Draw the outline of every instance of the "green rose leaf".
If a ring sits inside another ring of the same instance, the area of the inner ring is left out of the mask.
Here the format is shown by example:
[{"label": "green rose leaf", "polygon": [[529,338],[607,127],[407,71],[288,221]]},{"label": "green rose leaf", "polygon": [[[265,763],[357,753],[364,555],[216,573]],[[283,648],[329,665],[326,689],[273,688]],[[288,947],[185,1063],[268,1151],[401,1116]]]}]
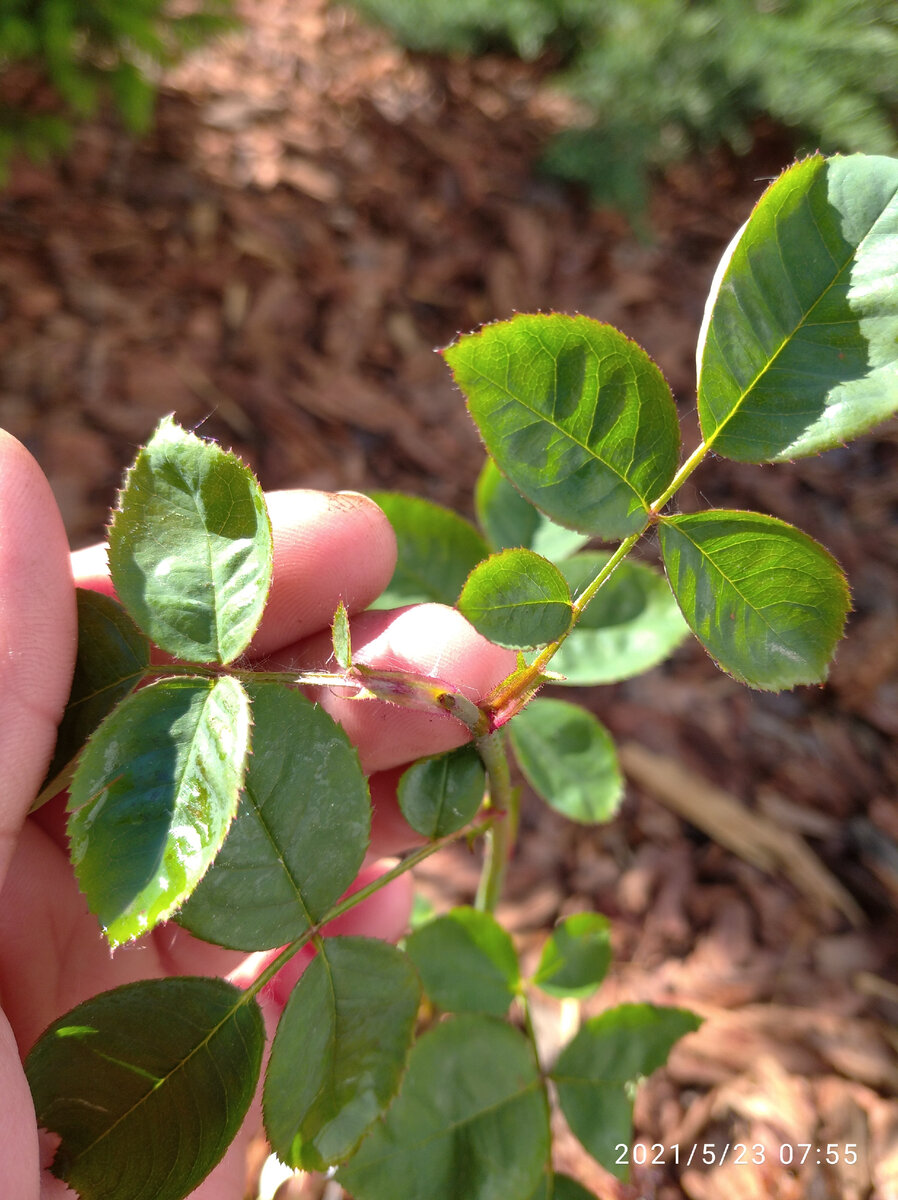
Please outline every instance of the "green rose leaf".
[{"label": "green rose leaf", "polygon": [[609,820],[617,810],[623,795],[623,781],[613,741],[604,726],[591,714],[579,706],[562,700],[538,698],[532,701],[513,718],[508,727],[514,752],[523,773],[535,791],[555,810],[572,820],[584,823],[596,823]]},{"label": "green rose leaf", "polygon": [[272,533],[263,494],[252,473],[234,455],[183,430],[169,418],[164,419],[129,471],[109,533],[109,569],[118,597],[135,622],[157,646],[174,656],[196,662],[229,663],[245,650],[259,623],[267,598],[272,568]]},{"label": "green rose leaf", "polygon": [[791,167],[763,194],[750,219],[726,253],[715,278],[699,343],[699,416],[705,440],[716,453],[744,462],[765,462],[818,453],[855,437],[898,410],[898,290],[895,286],[898,230],[898,159],[859,155],[828,158],[816,155]]},{"label": "green rose leaf", "polygon": [[610,922],[600,914],[585,912],[571,915],[557,925],[543,948],[539,964],[531,982],[549,994],[561,997],[569,996],[582,999],[594,992],[604,978],[611,960]]},{"label": "green rose leaf", "polygon": [[[585,609],[576,626],[553,657],[550,669],[564,677],[560,682],[569,686],[589,686],[616,682],[643,673],[667,658],[690,632],[665,579],[648,565],[625,560],[621,563]],[[560,564],[560,569],[575,597],[598,575],[611,555],[601,552],[586,552],[575,556]]]},{"label": "green rose leaf", "polygon": [[419,972],[425,991],[434,1004],[447,1011],[489,1013],[500,1017],[505,1015],[520,985],[518,960],[510,936],[489,913],[466,907],[459,907],[429,922],[410,934],[406,941],[406,951]]},{"label": "green rose leaf", "polygon": [[462,1196],[467,1200],[530,1200],[544,1171],[549,1151],[549,1115],[545,1093],[529,1044],[518,1031],[498,1019],[478,1014],[464,1014],[438,1024],[422,1036],[412,1049],[401,1091],[381,1124],[376,1126],[347,1165],[338,1172],[338,1181],[358,1200],[433,1200],[437,1197]]},{"label": "green rose leaf", "polygon": [[437,912],[432,900],[416,890],[413,897],[412,909],[409,919],[409,930],[416,930],[436,917]]},{"label": "green rose leaf", "polygon": [[511,320],[490,325],[450,346],[444,354],[490,453],[502,472],[527,499],[558,523],[582,532],[611,539],[623,538],[643,528],[651,503],[669,485],[676,468],[679,450],[679,429],[671,391],[658,368],[645,352],[617,330],[581,316],[519,315]]},{"label": "green rose leaf", "polygon": [[413,969],[401,951],[383,942],[366,938],[342,937],[325,939],[315,959],[306,969],[286,1005],[273,1042],[264,1091],[264,1122],[271,1144],[280,1159],[293,1167],[319,1171],[347,1158],[396,1093],[413,1035],[420,998],[420,987]]},{"label": "green rose leaf", "polygon": [[149,664],[149,644],[122,607],[114,600],[100,593],[77,588],[78,641],[76,661],[69,699],[58,730],[55,750],[43,790],[35,806],[56,794],[68,781],[67,771],[91,735],[105,717],[139,682]]},{"label": "green rose leaf", "polygon": [[493,549],[527,548],[554,562],[564,559],[582,547],[589,540],[588,536],[558,525],[529,503],[501,473],[492,458],[487,457],[478,479],[475,490],[475,509],[479,523],[486,533]]},{"label": "green rose leaf", "polygon": [[351,636],[348,613],[342,600],[340,600],[332,624],[332,641],[335,659],[340,667],[347,670],[352,666]]},{"label": "green rose leaf", "polygon": [[554,1200],[596,1200],[595,1196],[570,1176],[556,1173],[554,1179]]},{"label": "green rose leaf", "polygon": [[429,838],[441,838],[462,828],[475,816],[483,800],[485,787],[485,770],[474,745],[467,744],[447,753],[419,760],[406,770],[400,778],[397,791],[399,807],[411,828]]},{"label": "green rose leaf", "polygon": [[54,1022],[30,1051],[25,1066],[39,1124],[61,1136],[52,1171],[83,1197],[102,1197],[106,1200],[180,1200],[195,1188],[220,1159],[239,1129],[255,1092],[266,1034],[257,1004],[222,979],[181,977],[134,983],[93,997]]},{"label": "green rose leaf", "polygon": [[661,1008],[646,1004],[625,1004],[586,1021],[572,1041],[562,1050],[551,1076],[557,1087],[560,1105],[571,1129],[590,1154],[604,1167],[618,1178],[626,1179],[627,1168],[617,1163],[618,1154],[615,1148],[621,1143],[629,1145],[632,1140],[633,1089],[640,1079],[665,1064],[673,1044],[682,1036],[697,1029],[702,1020],[689,1011],[672,1008]]},{"label": "green rose leaf", "polygon": [[182,677],[163,680],[129,696],[103,721],[83,752],[70,789],[68,831],[71,858],[80,887],[112,947],[144,934],[175,911],[195,887],[220,848],[237,808],[249,746],[250,723],[249,702],[240,684],[233,678],[206,679]]},{"label": "green rose leaf", "polygon": [[849,605],[848,587],[839,565],[826,550],[807,535],[784,522],[757,513],[722,510],[665,518],[658,524],[662,554],[672,590],[692,630],[721,668],[741,681],[759,689],[779,690],[822,681],[844,627]]},{"label": "green rose leaf", "polygon": [[320,920],[354,880],[367,848],[370,828],[370,804],[367,781],[345,733],[325,711],[294,690],[278,683],[254,685],[250,690],[253,720],[253,749],[237,814],[219,855],[177,917],[178,922],[203,939],[245,951],[273,948],[291,941]]},{"label": "green rose leaf", "polygon": [[545,1176],[530,1200],[596,1200],[595,1196],[570,1176],[556,1173],[551,1177]]},{"label": "green rose leaf", "polygon": [[454,606],[466,578],[474,566],[489,553],[486,543],[474,527],[454,512],[427,500],[386,492],[372,492],[371,496],[386,514],[396,534],[398,555],[394,574],[386,590],[371,607],[377,609],[386,609],[424,602],[436,602]]},{"label": "green rose leaf", "polygon": [[458,601],[459,610],[481,634],[498,645],[516,649],[545,645],[563,634],[570,624],[572,614],[570,592],[562,574],[554,564],[527,549],[509,549],[497,553],[475,566],[465,583]]}]

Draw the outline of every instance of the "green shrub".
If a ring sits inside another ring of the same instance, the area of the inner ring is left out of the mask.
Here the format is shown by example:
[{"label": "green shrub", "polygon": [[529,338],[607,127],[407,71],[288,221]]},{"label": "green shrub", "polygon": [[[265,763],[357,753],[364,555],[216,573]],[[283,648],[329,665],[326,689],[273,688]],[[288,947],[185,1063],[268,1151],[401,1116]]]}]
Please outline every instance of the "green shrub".
[{"label": "green shrub", "polygon": [[354,0],[356,8],[388,26],[411,49],[466,54],[504,46],[527,58],[551,48],[565,63],[556,80],[592,114],[592,124],[565,132],[549,147],[544,163],[553,173],[587,184],[594,199],[638,210],[644,202],[648,173],[689,153],[725,143],[740,153],[750,147],[752,122],[765,113],[795,132],[796,148],[892,154],[898,147],[895,117],[898,99],[898,9],[886,0],[595,0],[515,0],[501,7],[490,0],[460,0],[448,6],[430,0]]},{"label": "green shrub", "polygon": [[435,3],[431,0],[354,0],[355,7],[368,16],[386,25],[407,48],[418,51],[457,54],[479,54],[493,49],[512,50],[524,59],[536,58],[549,45],[572,45],[575,38],[587,34],[595,25],[597,4],[592,0],[508,0],[499,6],[483,0],[457,0],[452,4]]},{"label": "green shrub", "polygon": [[103,101],[110,97],[126,126],[135,133],[145,132],[152,121],[155,90],[152,76],[158,68],[176,62],[181,53],[231,24],[232,0],[197,0],[173,13],[169,0],[4,0],[0,8],[0,132],[0,179],[12,154],[20,150],[38,159],[66,147],[74,122],[93,116]]}]

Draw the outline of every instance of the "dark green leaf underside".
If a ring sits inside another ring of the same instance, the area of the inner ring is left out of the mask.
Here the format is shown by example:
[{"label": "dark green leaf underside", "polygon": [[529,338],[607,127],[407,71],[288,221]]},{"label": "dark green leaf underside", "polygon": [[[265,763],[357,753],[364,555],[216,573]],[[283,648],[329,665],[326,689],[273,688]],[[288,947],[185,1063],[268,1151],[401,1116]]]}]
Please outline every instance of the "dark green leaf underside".
[{"label": "dark green leaf underside", "polygon": [[426,500],[387,492],[372,492],[371,496],[385,512],[396,534],[398,554],[395,570],[389,585],[372,607],[386,609],[424,602],[436,602],[454,606],[465,580],[473,567],[490,552],[484,540],[471,524],[450,510]]},{"label": "dark green leaf underside", "polygon": [[93,997],[52,1024],[30,1052],[25,1066],[39,1124],[61,1136],[52,1171],[83,1196],[115,1200],[180,1200],[193,1190],[219,1160],[240,1127],[256,1088],[265,1036],[261,1013],[254,1001],[245,1001],[238,989],[220,979],[183,977],[136,983]]},{"label": "dark green leaf underside", "polygon": [[570,819],[585,823],[607,821],[616,811],[623,794],[623,782],[613,742],[607,731],[595,717],[579,706],[558,699],[536,698],[514,717],[508,728],[516,758],[529,783],[550,806]]},{"label": "dark green leaf underside", "polygon": [[596,913],[584,912],[571,915],[557,925],[544,946],[538,967],[531,982],[550,995],[584,998],[593,992],[603,980],[611,960],[610,924],[606,917]]},{"label": "dark green leaf underside", "polygon": [[236,818],[219,855],[179,915],[179,922],[203,939],[243,950],[270,949],[292,940],[320,919],[354,880],[369,842],[370,806],[367,783],[354,750],[343,731],[325,711],[294,690],[275,683],[255,685],[250,689],[254,725],[252,754]]},{"label": "dark green leaf underside", "polygon": [[447,1011],[488,1013],[500,1017],[505,1015],[519,985],[518,962],[511,938],[490,914],[465,907],[459,907],[421,927],[409,936],[406,944],[408,955],[417,968],[426,992],[435,1005]]},{"label": "dark green leaf underside", "polygon": [[341,937],[325,939],[317,956],[307,968],[285,1007],[272,1048],[264,1092],[265,1127],[273,1148],[284,1163],[311,1170],[322,1170],[333,1163],[345,1160],[395,1095],[412,1039],[421,991],[413,968],[401,952],[384,942],[363,938]]},{"label": "dark green leaf underside", "polygon": [[423,1035],[414,1045],[401,1091],[382,1124],[376,1126],[337,1178],[356,1200],[432,1200],[438,1197],[463,1197],[467,1200],[530,1200],[544,1170],[549,1148],[548,1109],[545,1094],[528,1044],[519,1032],[498,1019],[476,1014],[464,1014],[443,1022]]},{"label": "dark green leaf underside", "polygon": [[546,1176],[541,1182],[536,1192],[531,1196],[529,1200],[596,1200],[594,1194],[586,1189],[570,1176],[556,1173],[552,1177]]},{"label": "dark green leaf underside", "polygon": [[58,731],[54,756],[47,774],[47,782],[52,781],[79,753],[89,737],[108,713],[130,692],[142,677],[149,663],[149,644],[117,601],[100,593],[80,588],[76,590],[78,623],[78,648],[70,696]]},{"label": "dark green leaf underside", "polygon": [[620,1143],[630,1145],[632,1138],[633,1088],[639,1080],[664,1064],[674,1043],[685,1034],[698,1028],[701,1019],[686,1010],[661,1008],[646,1004],[625,1004],[586,1021],[576,1036],[562,1051],[551,1074],[557,1088],[561,1108],[572,1130],[591,1155],[617,1178],[626,1179],[627,1167],[620,1164],[616,1148]]},{"label": "dark green leaf underside", "polygon": [[485,770],[474,745],[468,744],[444,754],[419,760],[406,770],[400,778],[397,791],[399,807],[411,828],[429,838],[441,838],[460,829],[474,818],[483,800],[485,785]]},{"label": "dark green leaf underside", "polygon": [[492,459],[487,457],[478,479],[475,491],[475,507],[478,520],[494,550],[524,547],[554,562],[564,559],[581,548],[589,539],[589,535],[567,529],[555,523],[537,509],[517,491],[513,484],[503,476]]}]

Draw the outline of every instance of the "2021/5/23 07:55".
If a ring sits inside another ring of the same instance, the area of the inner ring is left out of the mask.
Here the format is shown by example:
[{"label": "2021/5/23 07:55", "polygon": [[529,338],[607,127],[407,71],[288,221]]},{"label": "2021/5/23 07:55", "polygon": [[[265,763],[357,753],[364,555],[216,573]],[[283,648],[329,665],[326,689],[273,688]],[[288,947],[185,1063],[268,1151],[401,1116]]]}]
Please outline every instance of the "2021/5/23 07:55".
[{"label": "2021/5/23 07:55", "polygon": [[727,1143],[722,1146],[717,1143],[710,1142],[702,1144],[682,1145],[675,1143],[670,1145],[637,1143],[631,1148],[624,1143],[615,1145],[616,1165],[684,1165],[722,1166],[727,1160],[736,1165],[761,1165],[768,1161],[778,1161],[781,1165],[798,1167],[814,1162],[818,1165],[852,1165],[858,1162],[857,1143],[829,1143],[819,1146],[809,1143],[781,1143],[777,1148],[760,1143]]}]

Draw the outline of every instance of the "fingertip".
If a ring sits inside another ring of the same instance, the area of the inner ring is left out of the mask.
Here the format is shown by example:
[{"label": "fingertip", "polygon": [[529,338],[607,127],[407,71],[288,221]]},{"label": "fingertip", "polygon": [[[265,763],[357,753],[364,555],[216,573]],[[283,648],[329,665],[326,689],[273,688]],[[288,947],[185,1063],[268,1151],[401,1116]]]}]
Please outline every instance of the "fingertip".
[{"label": "fingertip", "polygon": [[[392,611],[369,611],[360,614],[350,622],[355,661],[367,666],[428,676],[477,703],[516,668],[516,655],[489,642],[478,633],[457,610],[441,604],[429,603]],[[460,721],[443,711],[421,711],[377,701],[348,698],[335,689],[315,688],[316,699],[342,727],[359,752],[363,768],[368,773],[385,770],[427,755],[453,749],[469,740],[470,732]],[[277,659],[290,669],[309,670],[324,667],[332,648],[329,638],[323,634],[287,650]]]},{"label": "fingertip", "polygon": [[350,612],[364,610],[385,589],[393,573],[397,554],[395,534],[384,512],[368,497],[356,492],[331,493],[299,489],[269,493],[267,498],[274,534],[274,572],[272,586],[262,623],[252,645],[255,653],[268,653],[328,626],[341,599]]},{"label": "fingertip", "polygon": [[107,545],[103,544],[95,544],[72,552],[70,557],[72,572],[77,586],[114,597],[114,591],[109,574]]},{"label": "fingertip", "polygon": [[477,631],[456,608],[437,603],[422,603],[387,614],[389,618],[380,633],[363,645],[355,657],[362,663],[411,671],[441,679],[476,702],[516,668],[516,654],[490,642]]}]

